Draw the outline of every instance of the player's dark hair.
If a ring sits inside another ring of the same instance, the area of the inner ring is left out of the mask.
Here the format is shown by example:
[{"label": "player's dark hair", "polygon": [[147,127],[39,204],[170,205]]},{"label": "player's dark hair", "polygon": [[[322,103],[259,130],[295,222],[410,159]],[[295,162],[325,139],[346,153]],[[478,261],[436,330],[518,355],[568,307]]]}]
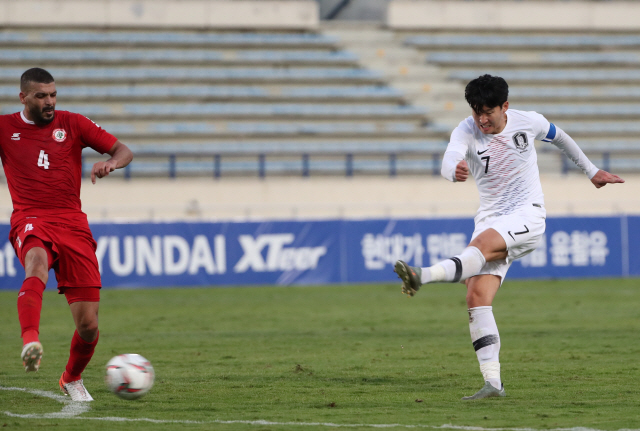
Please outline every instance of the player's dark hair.
[{"label": "player's dark hair", "polygon": [[502,78],[485,74],[469,82],[465,89],[465,98],[469,105],[476,113],[480,113],[484,107],[492,108],[503,105],[508,99],[508,83]]},{"label": "player's dark hair", "polygon": [[36,67],[27,70],[22,74],[20,82],[20,88],[23,92],[27,90],[30,83],[37,83],[48,84],[54,82],[53,76],[47,71],[41,68]]}]

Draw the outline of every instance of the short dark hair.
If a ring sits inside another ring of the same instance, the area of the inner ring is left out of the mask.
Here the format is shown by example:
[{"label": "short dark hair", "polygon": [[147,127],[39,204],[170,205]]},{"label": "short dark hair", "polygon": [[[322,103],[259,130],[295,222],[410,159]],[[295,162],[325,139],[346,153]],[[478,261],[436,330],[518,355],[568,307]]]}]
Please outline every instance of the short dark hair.
[{"label": "short dark hair", "polygon": [[47,71],[41,68],[36,67],[27,70],[22,74],[20,82],[20,89],[24,92],[28,89],[29,83],[39,83],[48,84],[54,82],[53,76]]},{"label": "short dark hair", "polygon": [[508,99],[508,84],[503,78],[486,74],[469,82],[465,89],[465,98],[469,105],[476,113],[480,113],[485,106],[491,108],[498,106],[502,106]]}]

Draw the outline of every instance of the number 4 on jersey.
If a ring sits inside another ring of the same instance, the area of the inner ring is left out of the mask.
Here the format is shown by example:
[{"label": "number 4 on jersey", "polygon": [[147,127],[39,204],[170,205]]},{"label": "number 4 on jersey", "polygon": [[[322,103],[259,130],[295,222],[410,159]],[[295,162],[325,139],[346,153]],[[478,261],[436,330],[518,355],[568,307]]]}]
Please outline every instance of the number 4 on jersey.
[{"label": "number 4 on jersey", "polygon": [[49,169],[49,165],[48,154],[46,154],[44,150],[41,150],[39,155],[38,162],[38,167],[44,167],[44,169]]}]

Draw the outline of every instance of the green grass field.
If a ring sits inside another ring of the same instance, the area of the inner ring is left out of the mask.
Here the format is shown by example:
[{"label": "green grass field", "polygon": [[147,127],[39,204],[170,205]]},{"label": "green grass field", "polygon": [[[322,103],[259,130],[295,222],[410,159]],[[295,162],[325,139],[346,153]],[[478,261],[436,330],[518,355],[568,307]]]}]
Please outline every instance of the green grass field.
[{"label": "green grass field", "polygon": [[[439,427],[446,424],[490,428],[559,428],[584,427],[607,430],[640,428],[640,280],[585,280],[579,281],[505,282],[493,307],[500,331],[502,374],[508,397],[462,403],[460,397],[474,393],[483,383],[469,335],[463,285],[437,285],[422,289],[415,298],[402,297],[399,285],[198,289],[103,290],[101,308],[101,338],[93,360],[82,377],[95,400],[89,411],[73,418],[20,418],[6,415],[60,413],[63,403],[28,392],[0,390],[0,426],[7,429],[53,428],[79,430],[128,429],[261,430],[330,429],[317,423]],[[43,390],[58,394],[57,381],[66,363],[73,325],[64,296],[46,292],[40,332],[45,352],[40,372],[24,374],[19,357],[21,346],[16,308],[16,292],[0,292],[0,386]],[[156,383],[150,394],[138,401],[122,401],[107,391],[103,382],[104,365],[113,355],[134,352],[149,358],[157,372]],[[178,421],[169,423],[137,421],[127,423],[84,419],[108,417]]]}]

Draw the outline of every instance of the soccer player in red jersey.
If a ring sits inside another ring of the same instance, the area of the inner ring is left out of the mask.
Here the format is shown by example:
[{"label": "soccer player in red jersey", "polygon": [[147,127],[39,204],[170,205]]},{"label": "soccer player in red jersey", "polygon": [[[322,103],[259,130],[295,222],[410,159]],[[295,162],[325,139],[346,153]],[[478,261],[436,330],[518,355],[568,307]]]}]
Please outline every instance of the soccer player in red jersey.
[{"label": "soccer player in red jersey", "polygon": [[18,296],[18,312],[23,342],[22,359],[26,372],[38,370],[43,351],[39,338],[39,327],[43,293],[48,277],[49,269],[54,269],[60,293],[66,296],[76,327],[71,343],[69,360],[59,382],[61,389],[75,401],[92,401],[91,397],[84,386],[81,375],[91,358],[98,340],[98,311],[101,283],[98,264],[95,254],[96,244],[89,228],[86,215],[81,211],[80,192],[82,169],[82,149],[87,146],[102,154],[107,153],[111,158],[94,164],[91,173],[92,182],[128,165],[133,157],[130,149],[83,115],[55,109],[57,92],[53,77],[45,69],[33,68],[26,71],[21,77],[19,98],[25,110],[13,114],[0,116],[0,154],[13,204],[9,238],[21,263],[25,267],[26,276]]}]

